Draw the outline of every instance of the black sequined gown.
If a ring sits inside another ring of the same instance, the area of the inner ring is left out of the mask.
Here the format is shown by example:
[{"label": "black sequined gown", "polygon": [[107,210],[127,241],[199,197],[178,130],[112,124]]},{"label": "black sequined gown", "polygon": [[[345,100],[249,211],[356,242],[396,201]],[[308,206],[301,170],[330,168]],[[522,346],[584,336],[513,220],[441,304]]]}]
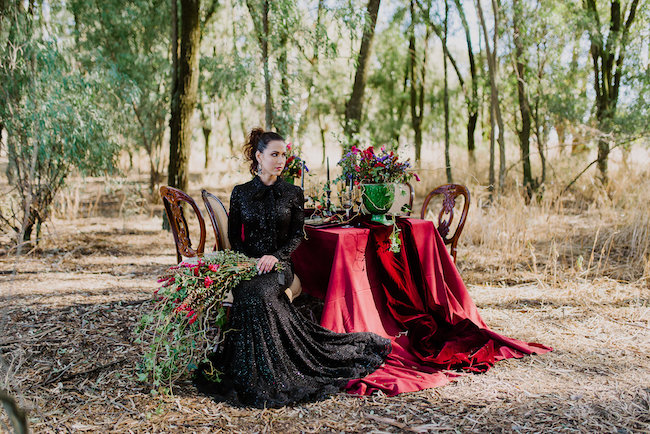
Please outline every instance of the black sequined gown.
[{"label": "black sequined gown", "polygon": [[292,305],[284,292],[293,279],[290,256],[303,238],[303,194],[301,189],[281,179],[271,186],[267,186],[257,177],[247,183],[235,187],[231,196],[228,233],[233,249],[256,259],[268,253],[276,256],[284,265],[284,271],[267,273],[241,283],[233,291],[234,300],[230,314],[230,330],[227,334],[222,355],[213,354],[210,359],[224,374],[220,383],[210,382],[203,373],[208,365],[199,366],[195,382],[201,391],[218,395],[234,390],[240,404],[257,407],[278,407],[296,402],[316,400],[338,391],[351,379],[363,377],[377,369],[384,361],[390,350],[390,341],[372,333],[339,334],[324,328],[302,316]]}]

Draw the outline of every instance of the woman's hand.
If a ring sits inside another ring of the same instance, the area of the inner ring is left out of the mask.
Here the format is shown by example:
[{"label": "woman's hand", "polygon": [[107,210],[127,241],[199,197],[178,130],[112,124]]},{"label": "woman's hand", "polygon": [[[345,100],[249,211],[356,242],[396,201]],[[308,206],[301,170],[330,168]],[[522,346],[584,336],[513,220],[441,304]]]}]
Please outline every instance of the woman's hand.
[{"label": "woman's hand", "polygon": [[257,265],[258,273],[261,274],[267,273],[272,270],[274,266],[279,260],[275,256],[271,255],[264,255],[258,260]]}]

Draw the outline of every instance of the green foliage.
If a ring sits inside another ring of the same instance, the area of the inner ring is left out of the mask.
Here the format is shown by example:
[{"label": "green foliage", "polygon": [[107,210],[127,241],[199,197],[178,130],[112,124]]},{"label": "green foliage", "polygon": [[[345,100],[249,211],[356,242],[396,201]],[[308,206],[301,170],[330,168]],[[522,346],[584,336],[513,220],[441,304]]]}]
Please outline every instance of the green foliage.
[{"label": "green foliage", "polygon": [[[147,346],[137,377],[140,381],[150,382],[155,390],[163,388],[171,390],[173,383],[190,370],[195,369],[200,362],[207,362],[211,347],[222,338],[221,327],[225,324],[226,312],[223,303],[227,293],[237,286],[242,280],[249,280],[257,275],[256,260],[229,250],[213,252],[210,256],[193,263],[185,262],[170,268],[168,274],[158,281],[163,284],[154,294],[155,303],[152,310],[143,315],[137,328],[138,340]],[[213,373],[213,381],[219,381],[219,374],[215,369]],[[276,263],[276,270],[281,269],[281,265]]]},{"label": "green foliage", "polygon": [[394,145],[399,145],[399,138],[406,123],[405,115],[408,111],[409,92],[405,87],[407,58],[408,52],[405,48],[408,44],[403,29],[404,22],[394,20],[389,28],[377,36],[376,52],[377,60],[377,67],[373,69],[368,79],[368,86],[372,96],[371,112],[367,115],[372,116],[373,120],[368,126],[372,137],[379,143]]},{"label": "green foliage", "polygon": [[0,37],[0,77],[2,101],[0,105],[0,121],[6,133],[7,153],[9,162],[6,174],[10,183],[16,186],[15,193],[19,197],[10,216],[0,216],[4,222],[17,232],[24,231],[23,240],[30,240],[33,226],[39,227],[49,217],[50,205],[72,170],[76,169],[85,175],[97,175],[113,169],[118,146],[109,137],[107,126],[107,114],[97,102],[103,90],[102,78],[93,74],[84,74],[76,70],[56,43],[32,31],[32,18],[17,9],[15,15],[2,16],[2,28],[9,30]]},{"label": "green foliage", "polygon": [[78,52],[76,57],[85,70],[104,77],[106,91],[102,96],[104,103],[112,106],[115,119],[114,136],[122,136],[123,144],[132,149],[138,147],[145,149],[150,159],[151,178],[150,186],[153,190],[164,167],[163,152],[163,138],[169,105],[171,70],[169,58],[169,2],[164,0],[132,0],[126,3],[120,0],[97,1],[73,0],[67,5],[75,20],[74,37]]}]

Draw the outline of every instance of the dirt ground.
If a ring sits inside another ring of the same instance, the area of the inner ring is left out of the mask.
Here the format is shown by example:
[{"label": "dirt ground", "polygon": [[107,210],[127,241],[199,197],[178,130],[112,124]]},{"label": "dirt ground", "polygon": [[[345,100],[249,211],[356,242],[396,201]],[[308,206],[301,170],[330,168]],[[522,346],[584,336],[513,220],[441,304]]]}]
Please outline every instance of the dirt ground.
[{"label": "dirt ground", "polygon": [[[80,211],[75,219],[56,218],[47,227],[40,247],[17,260],[10,250],[0,255],[0,349],[2,360],[0,386],[8,389],[28,412],[33,432],[420,432],[650,432],[650,294],[647,278],[622,280],[604,276],[591,277],[560,273],[550,280],[539,276],[552,273],[526,261],[505,270],[498,253],[460,246],[459,268],[486,322],[498,333],[554,347],[553,353],[500,362],[486,374],[464,376],[447,386],[391,397],[381,395],[360,398],[342,393],[321,402],[273,410],[239,409],[199,395],[191,384],[184,382],[174,396],[155,396],[133,377],[142,350],[134,341],[133,329],[142,311],[147,309],[157,278],[175,259],[171,234],[161,230],[161,206],[136,212],[85,216]],[[565,223],[572,227],[582,218],[566,215]],[[7,427],[6,415],[1,417],[0,430]]]}]

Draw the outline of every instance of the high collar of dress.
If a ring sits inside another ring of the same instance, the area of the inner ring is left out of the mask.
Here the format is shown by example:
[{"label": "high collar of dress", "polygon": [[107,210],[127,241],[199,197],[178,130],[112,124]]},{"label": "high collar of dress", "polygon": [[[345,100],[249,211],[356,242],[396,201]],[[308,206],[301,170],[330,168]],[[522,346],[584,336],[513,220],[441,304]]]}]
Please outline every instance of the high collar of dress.
[{"label": "high collar of dress", "polygon": [[281,177],[278,177],[274,183],[270,185],[264,184],[258,176],[254,176],[253,183],[255,190],[252,197],[255,199],[260,200],[267,196],[268,194],[272,193],[275,198],[281,197],[281,189],[280,187],[283,181]]}]

